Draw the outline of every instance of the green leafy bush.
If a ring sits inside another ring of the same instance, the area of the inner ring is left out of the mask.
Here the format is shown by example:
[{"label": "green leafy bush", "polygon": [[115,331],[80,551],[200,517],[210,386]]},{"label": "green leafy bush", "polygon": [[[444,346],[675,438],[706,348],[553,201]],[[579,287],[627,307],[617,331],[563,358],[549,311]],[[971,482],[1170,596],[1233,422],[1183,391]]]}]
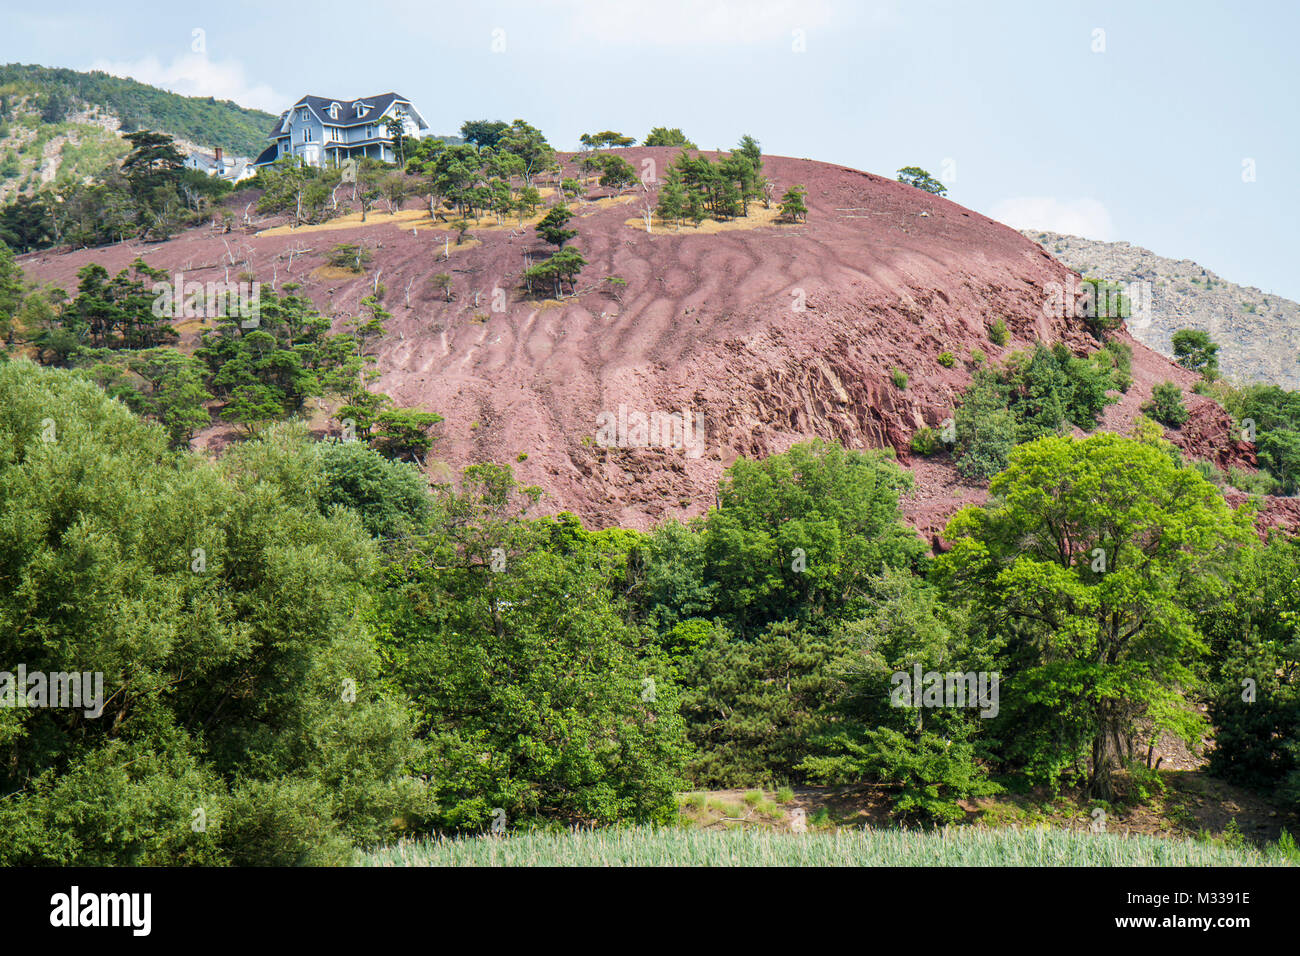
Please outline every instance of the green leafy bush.
[{"label": "green leafy bush", "polygon": [[940,443],[940,437],[938,432],[932,428],[925,426],[916,431],[913,435],[910,444],[911,450],[916,453],[927,457],[934,454]]},{"label": "green leafy bush", "polygon": [[1206,331],[1193,329],[1180,329],[1173,334],[1171,342],[1176,362],[1191,371],[1199,372],[1207,380],[1212,381],[1218,376],[1218,366],[1217,355],[1219,346],[1211,340]]},{"label": "green leafy bush", "polygon": [[1017,420],[1008,408],[1005,394],[993,378],[981,377],[964,393],[962,404],[956,409],[955,417],[956,440],[954,446],[954,456],[958,472],[968,478],[987,479],[1001,472],[1006,466],[1011,452],[1017,442]]},{"label": "green leafy bush", "polygon": [[1003,318],[999,318],[992,323],[989,329],[989,338],[992,343],[999,346],[1006,346],[1010,338],[1009,331]]},{"label": "green leafy bush", "polygon": [[326,261],[331,267],[343,269],[359,274],[363,273],[365,268],[372,260],[373,254],[370,250],[356,243],[339,243],[332,247],[326,255]]},{"label": "green leafy bush", "polygon": [[1120,283],[1084,277],[1081,282],[1081,299],[1075,303],[1076,316],[1082,319],[1096,340],[1106,342],[1110,332],[1118,328],[1131,314],[1131,305]]},{"label": "green leafy bush", "polygon": [[926,671],[986,672],[993,669],[991,647],[969,641],[961,614],[954,615],[942,604],[937,591],[905,573],[886,572],[878,582],[877,595],[863,616],[844,625],[841,633],[842,657],[834,672],[840,684],[819,728],[815,751],[800,767],[821,782],[840,784],[867,779],[891,785],[896,813],[904,820],[949,822],[965,818],[958,801],[996,792],[977,758],[973,742],[980,720],[978,707],[921,707],[920,688],[912,689],[916,696],[899,706],[897,674],[909,675],[915,665]]},{"label": "green leafy bush", "polygon": [[937,360],[944,368],[953,368],[956,363],[956,356],[950,351],[943,351],[938,355]]},{"label": "green leafy bush", "polygon": [[1152,398],[1140,407],[1143,412],[1155,420],[1169,427],[1178,428],[1187,421],[1189,415],[1182,401],[1182,391],[1175,382],[1167,381],[1156,386],[1153,390]]},{"label": "green leafy bush", "polygon": [[219,464],[168,449],[168,435],[74,374],[21,361],[0,365],[0,495],[6,503],[0,514],[0,622],[0,659],[25,663],[30,671],[102,673],[103,715],[88,719],[79,708],[0,708],[0,865],[339,862],[352,844],[367,845],[392,836],[391,821],[415,800],[401,778],[412,747],[404,700],[387,692],[369,618],[376,549],[354,514],[322,514],[318,502],[323,483],[301,429],[272,428],[263,439],[229,449]]},{"label": "green leafy bush", "polygon": [[[1146,720],[1152,734],[1167,732],[1191,743],[1207,730],[1192,702],[1205,664],[1206,644],[1194,626],[1172,624],[1228,600],[1228,579],[1241,550],[1254,542],[1249,513],[1230,509],[1220,493],[1191,469],[1180,467],[1160,448],[1104,432],[1082,440],[1051,435],[1015,449],[1008,469],[992,481],[988,507],[963,509],[944,530],[953,547],[936,560],[936,576],[950,598],[964,597],[982,632],[1007,634],[1016,669],[1003,686],[1002,707],[992,734],[1002,733],[1001,759],[1049,784],[1087,764],[1089,794],[1098,799],[1112,800],[1113,777],[1125,755],[1110,742]],[[1171,549],[1170,539],[1187,544]]]},{"label": "green leafy bush", "polygon": [[509,466],[479,465],[466,468],[460,488],[441,488],[430,529],[405,559],[389,567],[389,585],[382,596],[382,651],[396,682],[416,704],[422,753],[415,768],[427,779],[428,803],[418,825],[465,831],[485,828],[500,807],[510,824],[543,819],[668,822],[676,812],[675,792],[682,787],[686,742],[675,681],[667,661],[645,629],[633,623],[610,587],[618,562],[626,568],[626,555],[611,558],[585,533],[570,533],[558,522],[527,522],[523,516],[541,490],[517,486]]},{"label": "green leafy bush", "polygon": [[793,777],[799,764],[810,752],[810,736],[818,721],[817,710],[833,691],[832,669],[842,650],[840,643],[793,622],[777,622],[752,639],[740,639],[724,627],[713,630],[710,641],[682,667],[683,711],[697,756],[690,767],[692,778],[700,785],[716,787],[749,786],[774,776]]}]

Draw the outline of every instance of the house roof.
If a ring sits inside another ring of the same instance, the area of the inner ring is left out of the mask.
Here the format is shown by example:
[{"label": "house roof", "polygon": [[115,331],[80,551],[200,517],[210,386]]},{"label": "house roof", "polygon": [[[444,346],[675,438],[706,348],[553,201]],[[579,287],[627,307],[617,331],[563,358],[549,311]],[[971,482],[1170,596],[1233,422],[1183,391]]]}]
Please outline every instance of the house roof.
[{"label": "house roof", "polygon": [[[311,95],[304,96],[289,110],[282,113],[270,136],[274,137],[284,132],[285,124],[292,110],[304,106],[309,107],[323,124],[342,127],[350,127],[373,123],[395,103],[403,104],[407,108],[406,112],[416,121],[420,129],[426,129],[427,125],[409,100],[399,94],[390,92],[384,94],[352,100],[333,99]],[[338,119],[329,118],[329,107],[335,103],[340,106]],[[355,107],[358,103],[369,107],[364,116],[357,116]]]},{"label": "house roof", "polygon": [[254,161],[254,165],[263,165],[271,163],[277,158],[278,145],[273,143],[261,152]]}]

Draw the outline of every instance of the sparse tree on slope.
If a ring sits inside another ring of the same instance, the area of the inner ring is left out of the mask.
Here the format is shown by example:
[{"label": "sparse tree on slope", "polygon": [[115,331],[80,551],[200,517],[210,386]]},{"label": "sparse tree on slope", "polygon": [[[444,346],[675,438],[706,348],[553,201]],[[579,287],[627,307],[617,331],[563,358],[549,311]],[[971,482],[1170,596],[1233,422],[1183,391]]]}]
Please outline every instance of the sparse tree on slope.
[{"label": "sparse tree on slope", "polygon": [[929,193],[941,196],[946,195],[947,189],[942,183],[935,179],[925,170],[915,166],[909,166],[898,171],[898,181]]},{"label": "sparse tree on slope", "polygon": [[806,192],[804,187],[800,185],[790,186],[783,196],[780,205],[780,212],[781,218],[787,221],[796,223],[806,220],[808,210],[805,200]]}]

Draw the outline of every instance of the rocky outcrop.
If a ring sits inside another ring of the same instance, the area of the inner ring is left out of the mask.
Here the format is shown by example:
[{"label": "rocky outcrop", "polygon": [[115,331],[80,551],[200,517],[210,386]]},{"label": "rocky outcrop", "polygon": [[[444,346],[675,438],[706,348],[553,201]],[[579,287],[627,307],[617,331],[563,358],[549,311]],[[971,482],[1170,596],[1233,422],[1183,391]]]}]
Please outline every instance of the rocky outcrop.
[{"label": "rocky outcrop", "polygon": [[1151,322],[1132,322],[1129,329],[1139,341],[1163,355],[1172,356],[1171,336],[1182,327],[1206,331],[1220,346],[1219,359],[1224,376],[1236,382],[1262,381],[1274,383],[1288,389],[1300,389],[1300,303],[1229,282],[1192,261],[1168,259],[1126,242],[1103,242],[1036,230],[1023,232],[1066,265],[1085,275],[1109,280],[1149,282],[1152,295]]}]

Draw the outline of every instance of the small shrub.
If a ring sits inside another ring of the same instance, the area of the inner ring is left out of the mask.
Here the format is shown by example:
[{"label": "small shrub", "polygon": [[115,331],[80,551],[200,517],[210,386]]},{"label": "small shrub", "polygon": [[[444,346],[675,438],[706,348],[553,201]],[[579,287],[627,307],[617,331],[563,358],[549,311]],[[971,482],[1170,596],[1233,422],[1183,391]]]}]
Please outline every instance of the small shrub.
[{"label": "small shrub", "polygon": [[977,369],[982,368],[987,360],[987,356],[983,350],[975,347],[971,352],[971,364]]},{"label": "small shrub", "polygon": [[912,437],[910,445],[912,452],[927,457],[933,455],[939,446],[939,433],[931,427],[925,426],[917,430]]},{"label": "small shrub", "polygon": [[1233,849],[1239,849],[1244,848],[1246,844],[1246,839],[1234,817],[1224,828],[1221,835],[1222,844]]},{"label": "small shrub", "polygon": [[1275,844],[1268,848],[1268,855],[1278,857],[1285,862],[1294,863],[1300,863],[1300,850],[1291,834],[1284,828]]},{"label": "small shrub", "polygon": [[1232,487],[1248,494],[1270,495],[1276,493],[1279,488],[1279,482],[1265,471],[1249,472],[1234,466],[1229,469],[1228,480]]},{"label": "small shrub", "polygon": [[1147,767],[1144,762],[1137,760],[1130,760],[1127,765],[1127,769],[1129,780],[1129,798],[1140,804],[1144,804],[1150,801],[1153,797],[1164,793],[1166,789],[1165,782],[1158,771]]},{"label": "small shrub", "polygon": [[1181,389],[1173,382],[1167,381],[1155,387],[1151,400],[1141,406],[1141,411],[1167,427],[1177,428],[1186,422],[1189,416],[1183,403]]},{"label": "small shrub", "polygon": [[953,353],[949,351],[945,351],[940,353],[936,360],[945,368],[953,368],[956,363],[956,359]]},{"label": "small shrub", "polygon": [[1110,360],[1114,369],[1112,377],[1116,388],[1122,393],[1126,393],[1132,384],[1131,368],[1132,348],[1128,345],[1117,340],[1111,340],[1105,344],[1103,351]]},{"label": "small shrub", "polygon": [[1205,480],[1219,488],[1223,488],[1227,482],[1227,475],[1211,462],[1204,460],[1196,460],[1189,463],[1189,467],[1198,472]]},{"label": "small shrub", "polygon": [[892,381],[895,387],[901,390],[907,389],[909,379],[906,373],[894,366],[890,372]]},{"label": "small shrub", "polygon": [[1006,346],[1010,340],[1009,332],[1003,318],[998,318],[991,326],[989,330],[989,338],[992,343],[1000,347]]},{"label": "small shrub", "polygon": [[327,263],[333,267],[347,270],[358,274],[363,272],[366,265],[372,261],[372,252],[368,249],[354,243],[341,243],[333,247],[327,255]]},{"label": "small shrub", "polygon": [[794,797],[794,792],[789,786],[781,786],[776,793],[776,801],[780,804],[787,804],[793,801]]}]

